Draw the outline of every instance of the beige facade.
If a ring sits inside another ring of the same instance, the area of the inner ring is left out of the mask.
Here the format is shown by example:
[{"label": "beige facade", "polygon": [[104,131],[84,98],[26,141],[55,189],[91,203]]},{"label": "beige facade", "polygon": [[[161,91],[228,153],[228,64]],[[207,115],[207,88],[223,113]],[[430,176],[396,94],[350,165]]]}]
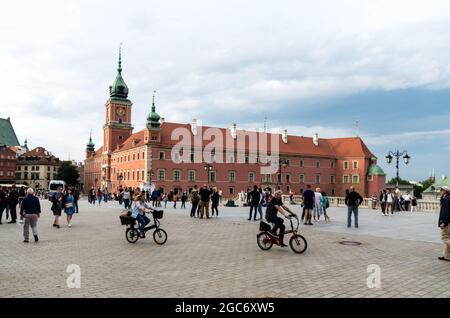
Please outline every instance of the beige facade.
[{"label": "beige facade", "polygon": [[25,184],[38,189],[47,189],[51,180],[55,179],[58,171],[58,169],[62,162],[57,158],[43,148],[42,147],[38,147],[18,157],[16,168],[16,183]]}]

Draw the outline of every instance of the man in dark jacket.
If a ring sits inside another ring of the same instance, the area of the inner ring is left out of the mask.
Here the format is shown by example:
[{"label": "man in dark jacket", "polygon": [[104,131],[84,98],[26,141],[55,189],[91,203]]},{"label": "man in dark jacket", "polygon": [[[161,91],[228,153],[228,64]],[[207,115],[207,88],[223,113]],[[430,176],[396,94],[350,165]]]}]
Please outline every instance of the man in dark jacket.
[{"label": "man in dark jacket", "polygon": [[450,219],[450,187],[444,186],[441,189],[442,198],[441,196],[441,205],[438,225],[441,230],[441,237],[444,244],[443,252],[443,256],[438,258],[441,260],[450,261],[450,225],[449,227]]},{"label": "man in dark jacket", "polygon": [[345,204],[347,205],[348,209],[348,214],[347,227],[349,228],[351,227],[352,219],[352,212],[354,213],[355,219],[355,228],[359,228],[358,219],[358,209],[359,205],[363,202],[363,199],[358,192],[357,193],[353,187],[351,187],[349,192],[345,199]]},{"label": "man in dark jacket", "polygon": [[8,202],[10,209],[11,217],[11,221],[8,223],[12,224],[16,223],[17,218],[16,207],[18,203],[18,198],[19,196],[15,185],[13,185],[11,190],[8,196]]},{"label": "man in dark jacket", "polygon": [[[250,209],[249,216],[248,220],[250,221],[252,218],[252,213],[253,209],[255,210],[254,215],[254,221],[258,220],[256,218],[258,206],[260,202],[260,194],[258,190],[258,186],[256,185],[254,185],[254,187],[253,191],[249,192],[250,200]],[[262,218],[262,215],[259,217]]]},{"label": "man in dark jacket", "polygon": [[24,242],[27,243],[29,242],[29,226],[31,226],[35,241],[38,242],[37,221],[40,216],[41,210],[39,199],[34,195],[34,191],[31,187],[27,191],[27,196],[23,200],[21,205],[20,214],[25,220],[24,225],[23,231],[24,237]]}]

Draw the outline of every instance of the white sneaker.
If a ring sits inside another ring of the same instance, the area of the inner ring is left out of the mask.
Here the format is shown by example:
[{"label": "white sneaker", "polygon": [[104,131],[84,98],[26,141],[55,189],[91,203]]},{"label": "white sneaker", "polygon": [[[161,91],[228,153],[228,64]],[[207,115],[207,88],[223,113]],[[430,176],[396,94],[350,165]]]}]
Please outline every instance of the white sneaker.
[{"label": "white sneaker", "polygon": [[71,226],[70,222],[68,225],[69,229]]}]

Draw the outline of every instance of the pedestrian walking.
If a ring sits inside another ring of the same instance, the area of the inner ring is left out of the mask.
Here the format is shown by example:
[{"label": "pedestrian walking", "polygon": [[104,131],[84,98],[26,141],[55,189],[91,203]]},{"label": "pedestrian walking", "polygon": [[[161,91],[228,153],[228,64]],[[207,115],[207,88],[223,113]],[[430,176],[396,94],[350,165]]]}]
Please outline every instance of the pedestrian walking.
[{"label": "pedestrian walking", "polygon": [[315,222],[319,222],[320,221],[320,217],[323,213],[322,204],[322,199],[321,190],[320,188],[316,188],[316,190],[314,194],[314,199],[315,201],[313,213]]},{"label": "pedestrian walking", "polygon": [[62,202],[64,207],[64,211],[66,214],[68,226],[70,229],[71,225],[71,222],[73,214],[75,213],[74,198],[73,194],[71,189],[69,189],[68,188],[67,193],[63,198]]},{"label": "pedestrian walking", "polygon": [[323,210],[326,223],[330,222],[331,220],[327,213],[327,211],[329,207],[329,199],[326,193],[324,192],[321,193],[322,197],[322,200],[321,205],[322,203],[322,208]]},{"label": "pedestrian walking", "polygon": [[31,226],[34,239],[36,243],[39,241],[37,227],[37,223],[40,216],[41,210],[39,199],[33,195],[35,191],[31,188],[28,188],[27,192],[27,196],[23,200],[20,209],[20,214],[25,220],[23,228],[24,243],[29,243],[29,227]]},{"label": "pedestrian walking", "polygon": [[162,199],[164,203],[164,208],[167,208],[168,195],[167,194],[163,194],[163,199]]},{"label": "pedestrian walking", "polygon": [[359,228],[358,212],[358,208],[360,204],[364,201],[363,199],[357,191],[352,187],[351,186],[349,194],[346,196],[345,201],[346,206],[347,204],[348,210],[347,227],[349,228],[351,227],[352,219],[352,213],[354,214],[354,218],[355,228]]},{"label": "pedestrian walking", "polygon": [[257,209],[258,207],[258,211],[260,218],[258,219],[262,220],[262,208],[265,198],[265,196],[262,190],[262,188],[259,188],[258,190],[260,197],[259,203]]},{"label": "pedestrian walking", "polygon": [[131,199],[131,193],[129,188],[125,188],[124,192],[123,193],[123,197],[124,205],[125,209],[128,209],[132,206],[130,205]]},{"label": "pedestrian walking", "polygon": [[408,191],[405,195],[403,195],[404,206],[404,210],[409,212],[411,207],[411,203],[412,197]]},{"label": "pedestrian walking", "polygon": [[211,215],[214,216],[214,212],[216,212],[216,217],[220,216],[219,215],[218,207],[220,198],[218,193],[217,188],[214,187],[212,190],[211,201]]},{"label": "pedestrian walking", "polygon": [[74,204],[75,213],[79,213],[79,207],[78,202],[80,195],[80,191],[78,189],[74,189],[73,194],[74,200],[73,204]]},{"label": "pedestrian walking", "polygon": [[450,187],[445,186],[441,188],[441,196],[440,203],[441,201],[439,220],[439,227],[441,231],[441,238],[444,244],[443,251],[443,256],[438,258],[439,260],[450,261],[450,224],[449,226],[450,220]]},{"label": "pedestrian walking", "polygon": [[101,205],[101,201],[102,201],[103,194],[100,188],[98,188],[97,191],[97,196],[98,204]]},{"label": "pedestrian walking", "polygon": [[8,195],[7,202],[8,205],[10,210],[11,220],[9,223],[12,224],[16,223],[17,217],[16,208],[18,203],[19,197],[19,195],[15,185],[12,185],[11,190]]},{"label": "pedestrian walking", "polygon": [[255,184],[253,189],[249,194],[250,209],[248,221],[251,221],[252,217],[252,212],[254,209],[254,213],[253,220],[256,221],[257,219],[256,220],[258,206],[260,202],[260,193],[258,190],[258,186],[256,185]]},{"label": "pedestrian walking", "polygon": [[302,196],[305,213],[303,221],[304,221],[304,225],[313,225],[311,221],[312,217],[312,210],[314,209],[315,201],[315,194],[311,189],[311,185],[307,185],[307,190],[305,191],[304,192]]},{"label": "pedestrian walking", "polygon": [[417,207],[418,203],[417,199],[413,194],[411,202],[411,212],[417,212]]},{"label": "pedestrian walking", "polygon": [[59,217],[61,216],[62,208],[63,208],[62,203],[63,195],[62,191],[62,187],[59,186],[57,189],[57,192],[53,195],[51,200],[52,204],[51,209],[55,218],[54,217],[53,227],[60,228],[59,221]]},{"label": "pedestrian walking", "polygon": [[176,209],[177,200],[178,198],[177,199],[177,194],[174,193],[172,196],[172,199],[174,203],[174,209]]},{"label": "pedestrian walking", "polygon": [[380,196],[380,200],[381,210],[383,215],[386,215],[387,199],[387,190],[385,189],[381,192]]},{"label": "pedestrian walking", "polygon": [[205,184],[200,191],[199,193],[200,197],[200,204],[201,214],[200,219],[201,219],[206,216],[207,219],[209,219],[209,204],[210,200],[211,192],[207,187]]},{"label": "pedestrian walking", "polygon": [[179,208],[183,208],[186,209],[186,202],[188,197],[187,192],[188,191],[186,191],[182,193],[181,200],[181,207]]},{"label": "pedestrian walking", "polygon": [[395,200],[395,196],[392,191],[393,190],[389,190],[387,193],[386,206],[386,215],[389,215],[389,210],[391,210],[391,215],[394,215],[394,208]]},{"label": "pedestrian walking", "polygon": [[194,217],[198,207],[200,199],[199,194],[199,192],[197,188],[197,185],[194,185],[194,187],[191,192],[190,195],[190,200],[192,205],[190,215],[190,217]]},{"label": "pedestrian walking", "polygon": [[372,205],[372,209],[375,210],[377,209],[377,205],[378,201],[377,195],[375,192],[372,196],[371,201]]}]

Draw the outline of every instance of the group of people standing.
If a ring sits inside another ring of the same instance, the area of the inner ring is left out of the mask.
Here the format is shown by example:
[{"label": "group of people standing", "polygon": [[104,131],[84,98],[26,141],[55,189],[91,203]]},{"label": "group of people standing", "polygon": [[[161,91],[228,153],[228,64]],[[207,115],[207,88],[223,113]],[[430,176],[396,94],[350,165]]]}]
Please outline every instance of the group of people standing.
[{"label": "group of people standing", "polygon": [[302,205],[303,207],[302,218],[301,218],[304,225],[313,225],[312,220],[313,218],[315,222],[319,222],[322,215],[327,223],[331,221],[330,217],[327,214],[327,210],[329,207],[329,200],[327,195],[324,191],[323,193],[320,188],[316,188],[315,192],[311,189],[311,185],[307,185],[307,190],[304,191],[302,195]]},{"label": "group of people standing", "polygon": [[[417,209],[417,201],[416,197],[408,192],[405,194],[403,196],[397,186],[395,189],[391,190],[384,189],[381,193],[379,199],[381,207],[381,210],[384,215],[394,214],[394,212],[405,211],[415,212]],[[375,194],[372,198],[372,204],[374,209],[376,209],[376,201],[377,197]]]},{"label": "group of people standing", "polygon": [[15,185],[12,185],[11,188],[4,188],[0,187],[0,224],[2,224],[3,212],[6,212],[6,220],[8,220],[10,215],[12,220],[7,223],[12,224],[17,223],[17,215],[16,208],[17,210],[17,205],[21,203],[25,196],[25,188],[21,187],[18,191]]},{"label": "group of people standing", "polygon": [[102,201],[106,202],[111,199],[111,195],[108,190],[107,188],[106,188],[102,190],[101,188],[97,188],[97,190],[93,187],[89,190],[88,195],[88,202],[91,204],[95,205],[97,201],[100,206]]},{"label": "group of people standing", "polygon": [[214,216],[215,213],[217,218],[219,215],[218,207],[221,200],[222,194],[216,187],[208,187],[205,183],[199,190],[196,184],[190,194],[190,200],[192,205],[191,210],[190,216],[193,217],[197,216],[198,218],[203,219],[205,216],[208,220],[210,218],[209,213],[210,202],[211,204],[211,216]]}]

